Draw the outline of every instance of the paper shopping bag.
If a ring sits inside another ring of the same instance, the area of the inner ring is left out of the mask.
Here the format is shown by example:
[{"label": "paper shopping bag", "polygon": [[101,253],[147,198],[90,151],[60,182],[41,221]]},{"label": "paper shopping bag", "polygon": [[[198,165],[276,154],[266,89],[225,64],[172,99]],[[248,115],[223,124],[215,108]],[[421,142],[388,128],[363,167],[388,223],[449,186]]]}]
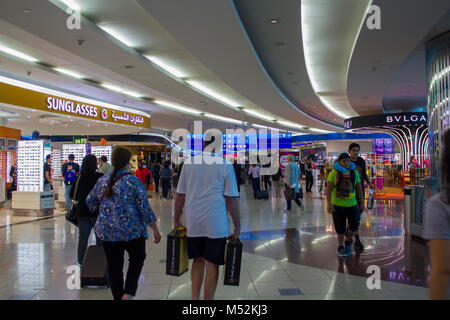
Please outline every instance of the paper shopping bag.
[{"label": "paper shopping bag", "polygon": [[166,275],[179,276],[188,271],[189,267],[189,260],[187,250],[187,246],[186,229],[184,226],[179,228],[175,229],[170,232],[167,237],[166,267]]},{"label": "paper shopping bag", "polygon": [[225,260],[224,281],[224,285],[239,286],[240,274],[242,256],[242,252],[243,246],[241,242],[238,237],[233,237],[227,241],[225,252]]}]

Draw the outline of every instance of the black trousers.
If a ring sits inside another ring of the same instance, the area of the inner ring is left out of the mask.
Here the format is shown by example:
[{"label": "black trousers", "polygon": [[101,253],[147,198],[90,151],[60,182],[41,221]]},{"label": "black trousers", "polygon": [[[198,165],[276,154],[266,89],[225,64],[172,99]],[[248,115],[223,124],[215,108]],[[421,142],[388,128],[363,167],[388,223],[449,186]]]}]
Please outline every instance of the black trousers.
[{"label": "black trousers", "polygon": [[306,191],[311,191],[312,187],[314,183],[313,175],[309,173],[307,173],[306,176]]},{"label": "black trousers", "polygon": [[155,188],[155,192],[158,193],[159,191],[159,186],[160,178],[159,176],[155,176],[154,178]]},{"label": "black trousers", "polygon": [[163,198],[167,198],[171,181],[170,180],[169,178],[161,178],[161,184],[163,196]]},{"label": "black trousers", "polygon": [[268,188],[268,184],[271,189],[271,184],[270,177],[269,175],[265,175],[264,177],[263,175],[265,190],[269,190]]},{"label": "black trousers", "polygon": [[[145,248],[145,237],[140,237],[127,242],[122,241],[118,242],[110,242],[104,241],[103,244],[105,253],[107,260],[112,292],[114,300],[120,300],[124,294],[135,296],[138,286],[138,282],[144,263],[146,257]],[[129,265],[124,288],[123,268],[124,262],[124,254],[126,250],[129,256]]]}]

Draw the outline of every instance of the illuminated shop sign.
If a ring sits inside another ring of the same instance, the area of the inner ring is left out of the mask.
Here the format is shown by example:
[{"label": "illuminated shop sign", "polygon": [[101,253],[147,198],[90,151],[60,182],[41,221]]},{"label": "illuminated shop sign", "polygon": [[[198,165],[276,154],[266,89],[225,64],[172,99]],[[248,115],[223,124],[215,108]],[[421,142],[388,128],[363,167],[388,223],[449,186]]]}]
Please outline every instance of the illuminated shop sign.
[{"label": "illuminated shop sign", "polygon": [[102,102],[75,96],[61,92],[15,80],[0,76],[0,103],[15,107],[19,109],[23,108],[37,110],[70,116],[136,127],[146,128],[150,128],[151,124],[151,117],[145,113],[119,106],[111,105]]},{"label": "illuminated shop sign", "polygon": [[355,117],[344,120],[344,127],[346,130],[351,129],[376,127],[393,126],[403,126],[424,125],[428,125],[428,114],[423,112],[410,112],[406,113],[402,113],[384,114],[365,116]]}]

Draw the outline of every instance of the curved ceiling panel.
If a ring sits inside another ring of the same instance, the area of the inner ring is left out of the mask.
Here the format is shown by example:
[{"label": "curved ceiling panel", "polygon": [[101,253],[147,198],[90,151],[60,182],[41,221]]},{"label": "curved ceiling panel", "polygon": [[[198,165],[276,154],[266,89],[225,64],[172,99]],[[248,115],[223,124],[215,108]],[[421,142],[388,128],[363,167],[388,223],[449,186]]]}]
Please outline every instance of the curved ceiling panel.
[{"label": "curved ceiling panel", "polygon": [[[424,80],[425,61],[420,62],[421,52],[413,53],[414,50],[418,49],[431,30],[447,13],[450,8],[450,2],[446,0],[433,0],[431,4],[429,0],[401,0],[391,1],[374,0],[373,4],[378,5],[381,10],[381,30],[370,30],[364,27],[361,31],[350,65],[348,77],[348,95],[353,108],[361,115],[383,113],[383,98],[386,92],[386,102],[391,110],[398,109],[407,110],[410,103],[415,108],[422,102],[421,97],[424,92]],[[406,68],[413,68],[411,71]]]},{"label": "curved ceiling panel", "polygon": [[347,82],[348,70],[354,47],[367,13],[371,0],[302,0],[301,5],[302,39],[306,65],[310,81],[316,94],[328,109],[339,117],[343,119],[358,115],[351,106],[347,94]]},{"label": "curved ceiling panel", "polygon": [[299,109],[315,118],[341,126],[341,123],[334,114],[324,107],[316,96],[311,86],[306,69],[301,40],[300,1],[285,1],[281,7],[278,2],[270,0],[234,0],[236,9],[257,56],[268,75],[273,81],[275,86]]}]

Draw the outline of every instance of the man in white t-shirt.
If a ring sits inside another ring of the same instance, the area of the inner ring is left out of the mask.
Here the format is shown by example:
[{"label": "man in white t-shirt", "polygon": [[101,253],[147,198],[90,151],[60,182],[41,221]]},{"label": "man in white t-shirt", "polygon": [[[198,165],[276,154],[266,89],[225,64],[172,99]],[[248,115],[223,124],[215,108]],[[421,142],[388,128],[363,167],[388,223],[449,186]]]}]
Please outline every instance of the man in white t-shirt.
[{"label": "man in white t-shirt", "polygon": [[[192,299],[198,301],[203,280],[204,271],[206,265],[206,273],[204,289],[204,300],[213,300],[218,280],[219,265],[224,265],[224,259],[226,239],[229,235],[228,211],[229,211],[234,225],[234,236],[238,237],[240,233],[240,224],[238,198],[239,194],[233,165],[221,157],[206,152],[201,155],[186,159],[179,179],[175,203],[174,228],[181,226],[180,219],[184,207],[188,241],[188,254],[190,259],[194,259],[191,272],[192,288]],[[215,140],[205,142],[205,148]],[[218,160],[219,164],[213,160]]]},{"label": "man in white t-shirt", "polygon": [[253,186],[254,199],[257,199],[257,192],[261,191],[260,190],[261,169],[258,165],[254,164],[252,164],[249,169],[249,175],[251,175],[252,179],[252,188]]}]

